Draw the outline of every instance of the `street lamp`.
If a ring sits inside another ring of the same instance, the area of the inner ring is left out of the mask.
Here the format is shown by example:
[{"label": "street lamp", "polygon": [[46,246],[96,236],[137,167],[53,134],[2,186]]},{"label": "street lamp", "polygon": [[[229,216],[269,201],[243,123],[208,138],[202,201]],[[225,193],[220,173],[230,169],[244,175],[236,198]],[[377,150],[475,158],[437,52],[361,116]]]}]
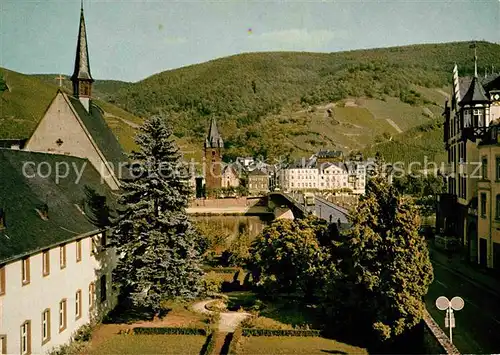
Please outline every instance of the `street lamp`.
[{"label": "street lamp", "polygon": [[444,296],[439,296],[436,301],[436,306],[440,311],[446,310],[445,327],[449,328],[449,335],[450,341],[452,344],[452,330],[455,326],[455,320],[453,310],[458,311],[464,308],[464,300],[460,297],[457,296],[452,298],[451,302]]}]

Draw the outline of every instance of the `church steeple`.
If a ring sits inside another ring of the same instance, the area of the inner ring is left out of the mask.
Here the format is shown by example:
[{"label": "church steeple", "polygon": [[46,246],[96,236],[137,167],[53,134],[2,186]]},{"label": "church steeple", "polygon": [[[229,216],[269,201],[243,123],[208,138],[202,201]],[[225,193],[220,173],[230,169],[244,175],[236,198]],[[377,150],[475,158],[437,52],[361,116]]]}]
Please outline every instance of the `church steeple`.
[{"label": "church steeple", "polygon": [[91,94],[92,84],[94,81],[91,75],[90,68],[87,41],[86,31],[83,7],[83,2],[82,0],[81,8],[79,30],[77,41],[76,56],[74,70],[71,80],[73,84],[73,96],[80,99],[85,108],[89,110]]}]

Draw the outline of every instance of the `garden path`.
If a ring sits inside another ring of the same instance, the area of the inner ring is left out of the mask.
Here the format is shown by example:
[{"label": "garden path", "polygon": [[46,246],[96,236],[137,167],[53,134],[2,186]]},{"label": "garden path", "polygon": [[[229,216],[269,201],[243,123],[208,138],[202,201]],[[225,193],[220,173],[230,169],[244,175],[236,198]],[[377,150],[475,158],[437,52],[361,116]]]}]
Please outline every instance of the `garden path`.
[{"label": "garden path", "polygon": [[[244,320],[250,316],[250,314],[245,312],[220,312],[219,331],[231,333],[235,331],[236,327]],[[192,305],[193,310],[200,313],[205,314],[213,314],[214,312],[207,309],[206,305],[215,299],[210,299],[208,300],[201,301]]]}]

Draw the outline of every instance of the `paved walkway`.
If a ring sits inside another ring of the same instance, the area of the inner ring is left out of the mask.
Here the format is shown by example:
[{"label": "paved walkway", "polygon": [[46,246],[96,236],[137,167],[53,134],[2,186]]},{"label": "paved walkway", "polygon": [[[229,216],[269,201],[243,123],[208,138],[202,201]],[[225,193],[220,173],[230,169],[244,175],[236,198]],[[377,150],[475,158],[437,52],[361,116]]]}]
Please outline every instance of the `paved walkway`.
[{"label": "paved walkway", "polygon": [[[220,312],[219,331],[222,332],[230,333],[234,332],[236,328],[242,321],[250,316],[250,313],[240,312]],[[198,302],[192,305],[193,310],[200,313],[207,314],[213,314],[214,312],[207,309],[206,305],[215,299],[203,300],[205,301]]]}]

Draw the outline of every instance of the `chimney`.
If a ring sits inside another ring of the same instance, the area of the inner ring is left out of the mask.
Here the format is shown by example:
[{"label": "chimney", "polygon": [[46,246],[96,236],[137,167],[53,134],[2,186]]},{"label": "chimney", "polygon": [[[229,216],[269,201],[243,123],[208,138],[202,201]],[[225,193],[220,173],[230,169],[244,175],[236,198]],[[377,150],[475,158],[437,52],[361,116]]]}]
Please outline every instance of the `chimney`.
[{"label": "chimney", "polygon": [[5,210],[2,208],[0,208],[0,230],[4,230],[6,227],[5,214]]}]

